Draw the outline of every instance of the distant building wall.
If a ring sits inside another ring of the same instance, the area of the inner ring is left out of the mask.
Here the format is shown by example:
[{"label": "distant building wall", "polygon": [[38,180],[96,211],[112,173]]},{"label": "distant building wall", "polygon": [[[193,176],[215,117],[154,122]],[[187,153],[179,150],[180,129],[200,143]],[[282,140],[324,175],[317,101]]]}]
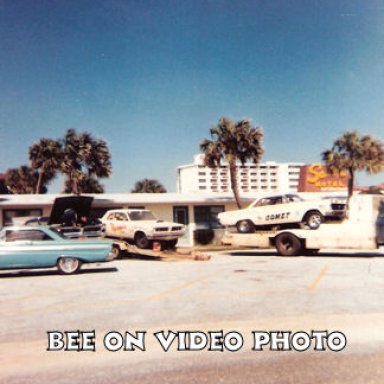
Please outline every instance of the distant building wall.
[{"label": "distant building wall", "polygon": [[[287,163],[265,162],[256,165],[252,163],[247,163],[243,165],[239,164],[237,173],[239,189],[242,193],[279,192],[297,192],[299,184],[300,170],[304,163]],[[177,177],[178,175],[177,185],[179,193],[200,193],[231,192],[231,186],[229,168],[225,163],[216,168],[210,168],[204,165],[204,155],[196,155],[194,159],[194,163],[178,167]]]}]

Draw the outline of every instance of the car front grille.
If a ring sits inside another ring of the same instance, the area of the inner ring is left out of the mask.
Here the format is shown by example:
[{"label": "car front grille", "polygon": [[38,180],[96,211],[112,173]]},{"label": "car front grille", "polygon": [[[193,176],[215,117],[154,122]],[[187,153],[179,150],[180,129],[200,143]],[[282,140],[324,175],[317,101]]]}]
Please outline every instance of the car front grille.
[{"label": "car front grille", "polygon": [[170,227],[158,227],[154,230],[157,232],[167,232],[171,231],[172,232],[180,231],[184,228],[181,226],[174,226]]},{"label": "car front grille", "polygon": [[345,209],[345,204],[337,203],[332,203],[331,206],[332,210],[339,211],[340,211]]},{"label": "car front grille", "polygon": [[168,227],[158,227],[154,230],[156,230],[156,232],[167,232],[169,230]]}]

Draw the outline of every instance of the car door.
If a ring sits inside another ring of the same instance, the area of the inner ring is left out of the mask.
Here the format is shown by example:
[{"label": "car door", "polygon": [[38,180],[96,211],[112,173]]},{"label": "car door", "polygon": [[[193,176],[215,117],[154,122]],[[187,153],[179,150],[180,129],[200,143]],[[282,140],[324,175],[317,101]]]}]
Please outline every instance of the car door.
[{"label": "car door", "polygon": [[107,234],[114,236],[123,238],[127,237],[127,233],[126,226],[127,217],[125,213],[121,211],[118,211],[113,213],[114,214],[109,217],[108,218],[109,228],[107,228]]},{"label": "car door", "polygon": [[117,225],[119,235],[124,238],[131,239],[133,238],[129,218],[126,212],[122,211],[117,213],[116,214],[116,227]]},{"label": "car door", "polygon": [[33,268],[53,266],[56,262],[56,256],[54,248],[50,244],[54,244],[54,240],[43,231],[38,229],[19,229],[21,230],[11,229],[5,231],[5,235],[2,240],[0,251],[0,268]]},{"label": "car door", "polygon": [[289,212],[289,221],[286,221],[292,223],[297,223],[302,221],[303,216],[306,211],[307,203],[300,198],[300,197],[296,195],[289,194],[285,196],[285,199],[287,208],[287,212]]}]

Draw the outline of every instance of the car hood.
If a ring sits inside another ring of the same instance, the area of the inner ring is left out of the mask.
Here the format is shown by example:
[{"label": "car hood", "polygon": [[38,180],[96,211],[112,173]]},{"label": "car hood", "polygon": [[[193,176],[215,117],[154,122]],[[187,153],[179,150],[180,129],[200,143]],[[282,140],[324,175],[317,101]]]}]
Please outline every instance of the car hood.
[{"label": "car hood", "polygon": [[64,197],[56,198],[54,202],[48,224],[61,224],[64,211],[69,208],[73,209],[77,214],[78,219],[83,216],[88,217],[89,215],[93,199],[93,197],[85,196],[66,196]]}]

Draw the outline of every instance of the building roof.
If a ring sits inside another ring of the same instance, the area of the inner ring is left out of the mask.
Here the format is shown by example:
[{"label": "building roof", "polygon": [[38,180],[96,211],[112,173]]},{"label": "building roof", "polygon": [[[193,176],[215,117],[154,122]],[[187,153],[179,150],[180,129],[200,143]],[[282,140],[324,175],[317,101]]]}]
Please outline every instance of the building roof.
[{"label": "building roof", "polygon": [[[130,204],[134,205],[157,204],[193,204],[226,203],[234,201],[233,193],[200,194],[160,193],[122,193],[110,194],[83,194],[86,196],[91,196],[95,199],[93,205],[100,205],[100,206],[113,204],[116,205]],[[0,207],[12,205],[17,206],[45,206],[52,205],[57,197],[69,196],[62,194],[14,194],[12,195],[2,195],[0,198]],[[248,198],[244,196],[245,200]]]},{"label": "building roof", "polygon": [[[85,194],[81,196],[90,196],[94,198],[92,206],[129,205],[163,204],[176,205],[199,204],[203,205],[210,204],[222,204],[235,202],[232,192],[227,193],[219,192],[215,193],[210,193],[117,193],[95,194]],[[0,195],[0,208],[12,206],[27,207],[40,206],[48,206],[52,205],[57,197],[68,197],[68,194],[12,194],[10,195]],[[281,194],[279,193],[263,193],[241,192],[240,196],[244,203],[251,202],[256,198],[264,195]],[[300,195],[307,195],[313,197],[316,195],[334,195],[334,193],[321,194],[311,193],[300,193]]]}]

